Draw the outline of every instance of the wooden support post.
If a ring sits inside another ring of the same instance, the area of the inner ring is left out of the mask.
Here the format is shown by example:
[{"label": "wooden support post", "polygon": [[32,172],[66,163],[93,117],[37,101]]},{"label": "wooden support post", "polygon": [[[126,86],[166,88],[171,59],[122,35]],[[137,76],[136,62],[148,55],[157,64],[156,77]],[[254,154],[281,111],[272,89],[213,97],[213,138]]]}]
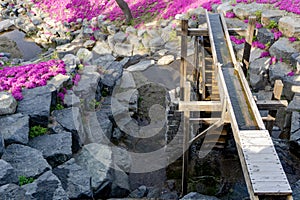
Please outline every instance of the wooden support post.
[{"label": "wooden support post", "polygon": [[186,81],[187,61],[187,45],[188,27],[188,20],[181,20],[181,29],[182,33],[181,38],[181,56],[180,73],[180,100],[183,100],[184,92],[184,85]]},{"label": "wooden support post", "polygon": [[205,60],[205,55],[204,42],[204,38],[202,35],[200,40],[201,48],[201,64],[202,68],[201,73],[201,86],[202,96],[202,100],[206,98],[206,77],[205,75],[206,71],[205,67],[206,69],[205,63],[206,65]]},{"label": "wooden support post", "polygon": [[[273,94],[272,96],[272,100],[280,100],[283,89],[283,84],[281,80],[276,80],[274,86]],[[270,121],[266,122],[266,129],[270,131],[269,132],[271,135],[274,124],[274,121]],[[272,118],[276,118],[277,110],[270,110],[269,112],[269,116],[274,117]]]},{"label": "wooden support post", "polygon": [[256,17],[254,16],[250,16],[248,20],[248,28],[247,32],[246,41],[244,49],[242,61],[243,65],[243,71],[246,78],[247,76],[247,71],[249,68],[249,63],[251,50],[252,42],[254,34],[256,19]]},{"label": "wooden support post", "polygon": [[196,82],[197,95],[199,95],[199,84],[200,74],[199,57],[199,37],[195,36],[194,43],[194,50],[195,48],[194,55],[194,63],[193,76],[193,80],[195,84]]},{"label": "wooden support post", "polygon": [[[190,117],[190,111],[184,111],[184,116],[183,137],[183,154],[182,173],[182,196],[186,195],[187,194],[187,190],[188,168],[189,147],[190,135],[190,121],[189,123]],[[184,101],[189,102],[190,100],[190,94],[191,86],[189,82],[187,82],[185,83],[184,94]]]}]

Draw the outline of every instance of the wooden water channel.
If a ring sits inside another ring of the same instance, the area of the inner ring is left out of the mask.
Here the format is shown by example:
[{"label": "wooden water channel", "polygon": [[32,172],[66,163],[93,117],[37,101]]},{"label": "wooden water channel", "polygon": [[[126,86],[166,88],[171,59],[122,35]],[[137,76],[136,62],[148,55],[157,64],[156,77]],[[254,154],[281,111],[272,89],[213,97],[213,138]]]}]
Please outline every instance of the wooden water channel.
[{"label": "wooden water channel", "polygon": [[[222,14],[214,14],[206,12],[207,29],[189,29],[187,20],[182,20],[181,29],[178,33],[181,37],[181,63],[180,70],[181,76],[180,85],[181,93],[179,105],[179,111],[183,111],[183,130],[184,134],[183,145],[182,194],[187,194],[188,162],[188,150],[190,145],[199,138],[203,137],[209,131],[217,128],[225,123],[230,123],[233,133],[249,195],[252,200],[262,199],[266,197],[273,199],[281,198],[292,199],[292,191],[273,144],[269,131],[271,131],[276,114],[276,109],[287,106],[287,102],[280,100],[283,86],[281,81],[276,81],[273,94],[272,100],[266,101],[256,101],[253,97],[245,77],[248,68],[250,55],[251,45],[254,32],[255,17],[249,17],[248,30],[232,29],[228,29],[224,18]],[[192,36],[195,38],[195,68],[196,78],[192,84],[196,85],[201,97],[199,101],[190,101],[191,82],[187,81],[187,39]],[[229,36],[230,33],[246,34],[246,42],[243,59],[242,63],[237,62]],[[193,138],[190,130],[190,123],[193,121],[205,121],[211,123],[208,128]],[[204,112],[220,112],[219,117],[210,119],[206,118],[192,118],[190,113],[195,111]],[[270,110],[268,117],[262,118],[258,109]],[[266,122],[268,130],[266,128],[264,121]]]}]

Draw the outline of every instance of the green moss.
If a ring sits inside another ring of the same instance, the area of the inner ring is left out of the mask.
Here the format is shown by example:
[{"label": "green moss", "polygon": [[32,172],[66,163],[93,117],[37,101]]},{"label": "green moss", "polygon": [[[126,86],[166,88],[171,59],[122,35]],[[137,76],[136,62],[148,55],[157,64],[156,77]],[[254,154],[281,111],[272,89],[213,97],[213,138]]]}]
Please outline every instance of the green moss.
[{"label": "green moss", "polygon": [[32,178],[28,178],[25,176],[19,176],[19,184],[20,186],[28,184],[34,182],[34,178],[30,177]]},{"label": "green moss", "polygon": [[269,29],[279,28],[278,27],[278,23],[276,21],[272,20],[270,22],[266,27]]},{"label": "green moss", "polygon": [[48,131],[48,129],[40,126],[39,124],[38,126],[34,126],[30,128],[29,135],[30,138],[33,138],[38,136],[43,135]]}]

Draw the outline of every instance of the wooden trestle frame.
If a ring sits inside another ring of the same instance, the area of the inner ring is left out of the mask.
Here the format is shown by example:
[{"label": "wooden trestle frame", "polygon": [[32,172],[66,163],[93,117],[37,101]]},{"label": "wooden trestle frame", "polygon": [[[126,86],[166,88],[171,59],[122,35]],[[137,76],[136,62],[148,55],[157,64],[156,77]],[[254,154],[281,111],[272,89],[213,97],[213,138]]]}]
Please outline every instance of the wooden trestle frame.
[{"label": "wooden trestle frame", "polygon": [[[267,128],[271,133],[276,115],[276,110],[283,107],[287,107],[287,101],[280,99],[283,86],[282,81],[276,80],[272,100],[259,101],[254,99],[250,90],[245,76],[249,67],[249,62],[252,42],[255,31],[255,17],[249,17],[248,30],[233,28],[228,29],[224,18],[221,13],[220,16],[222,23],[232,61],[235,68],[241,79],[241,83],[244,89],[260,130],[254,131],[239,130],[228,94],[222,71],[222,64],[218,63],[213,39],[210,40],[212,52],[213,62],[215,72],[220,96],[219,100],[207,101],[190,101],[191,84],[187,80],[187,55],[188,37],[195,36],[195,63],[194,75],[197,87],[202,94],[202,96],[206,96],[205,68],[203,40],[203,37],[212,35],[210,24],[207,11],[206,13],[208,28],[188,28],[188,20],[181,20],[181,29],[177,31],[177,35],[181,36],[180,94],[179,111],[183,111],[183,132],[184,136],[183,143],[182,188],[182,195],[187,194],[188,163],[189,145],[210,129],[212,129],[222,123],[230,121],[237,147],[243,171],[249,194],[251,199],[256,200],[261,196],[270,195],[284,196],[288,199],[292,199],[292,192],[288,183],[285,184],[286,188],[281,190],[280,188],[274,194],[274,189],[264,188],[258,184],[265,182],[255,181],[250,167],[251,163],[252,154],[247,155],[247,148],[256,142],[257,137],[265,137],[266,143],[272,143],[266,147],[274,151],[276,155],[274,158],[278,158],[268,132],[265,127],[263,120],[267,123]],[[222,113],[220,118],[206,119],[208,118],[197,118],[196,120],[210,121],[213,125],[193,139],[190,132],[190,123],[193,119],[189,116],[191,111],[209,111],[207,112],[219,111]],[[242,63],[237,62],[235,56],[231,42],[229,38],[229,34],[236,34],[246,36],[246,43]],[[261,118],[258,109],[270,111],[268,117]],[[275,179],[280,181],[274,182],[274,184],[283,182],[279,179]],[[200,60],[198,56],[199,52],[202,56]],[[287,179],[284,174],[281,179]],[[254,178],[261,179],[265,176],[259,177]],[[260,159],[269,159],[263,157]]]}]

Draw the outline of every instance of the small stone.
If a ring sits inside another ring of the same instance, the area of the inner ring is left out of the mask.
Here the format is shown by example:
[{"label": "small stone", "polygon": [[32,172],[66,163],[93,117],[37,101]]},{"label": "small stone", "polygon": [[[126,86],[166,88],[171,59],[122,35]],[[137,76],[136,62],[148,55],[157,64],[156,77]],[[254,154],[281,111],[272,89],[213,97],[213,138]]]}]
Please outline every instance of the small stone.
[{"label": "small stone", "polygon": [[110,32],[108,33],[112,35],[116,34],[116,33],[119,29],[114,25],[110,25],[108,26],[107,27],[107,31]]},{"label": "small stone", "polygon": [[133,46],[132,44],[116,43],[114,47],[114,52],[119,55],[122,56],[132,56],[133,52]]},{"label": "small stone", "polygon": [[274,35],[269,29],[263,28],[259,28],[261,29],[258,29],[257,37],[258,41],[259,41],[264,44],[267,44],[269,42],[271,46],[272,44],[273,46],[273,44],[275,41]]},{"label": "small stone", "polygon": [[175,57],[172,55],[166,55],[168,56],[164,56],[158,60],[157,64],[160,65],[167,65],[171,63],[175,60]]},{"label": "small stone", "polygon": [[15,113],[17,105],[17,101],[15,99],[10,93],[6,92],[0,92],[0,115],[4,115],[11,114]]},{"label": "small stone", "polygon": [[68,85],[67,84],[70,80],[70,76],[61,74],[58,74],[49,81],[46,83],[50,85],[50,84],[54,86],[56,89],[58,91],[64,87]]},{"label": "small stone", "polygon": [[148,190],[146,186],[143,185],[139,187],[130,193],[128,197],[131,198],[142,198],[146,196],[148,192]]},{"label": "small stone", "polygon": [[261,15],[261,22],[263,26],[267,26],[269,25],[271,21],[276,21],[274,22],[278,23],[280,18],[284,16],[285,12],[286,11],[280,10],[271,10],[267,9],[269,10],[264,10]]},{"label": "small stone", "polygon": [[277,62],[276,64],[270,66],[269,75],[269,79],[272,83],[273,82],[278,79],[283,80],[285,79],[283,78],[287,76],[285,75],[291,71],[291,67],[287,64],[282,62],[281,64],[281,62]]},{"label": "small stone", "polygon": [[182,198],[179,200],[201,200],[199,199],[204,200],[220,200],[219,198],[211,196],[204,195],[194,192],[192,192],[186,195]]},{"label": "small stone", "polygon": [[165,42],[164,41],[161,37],[157,37],[149,41],[149,46],[152,47],[156,48],[157,47],[162,47],[163,46]]},{"label": "small stone", "polygon": [[96,42],[93,40],[88,40],[82,45],[86,48],[93,48],[93,46],[94,46]]},{"label": "small stone", "polygon": [[95,46],[93,47],[92,52],[94,52],[100,55],[111,54],[112,54],[112,51],[109,45],[104,41],[97,41]]},{"label": "small stone", "polygon": [[66,54],[62,59],[64,62],[66,66],[66,70],[69,72],[71,72],[75,71],[75,67],[76,68],[79,63],[80,65],[80,61],[78,57],[72,54]]},{"label": "small stone", "polygon": [[296,53],[297,51],[297,49],[295,49],[293,44],[287,39],[289,38],[281,38],[273,44],[270,48],[269,51],[272,57],[273,56],[274,56],[279,59],[280,58],[289,62],[290,62],[292,54]]},{"label": "small stone", "polygon": [[138,63],[127,68],[126,70],[130,72],[139,71],[143,71],[147,69],[156,63],[155,62],[154,60],[144,60],[146,61],[141,61]]},{"label": "small stone", "polygon": [[10,19],[5,19],[7,20],[0,21],[0,32],[6,31],[10,29],[13,25],[13,24]]}]

